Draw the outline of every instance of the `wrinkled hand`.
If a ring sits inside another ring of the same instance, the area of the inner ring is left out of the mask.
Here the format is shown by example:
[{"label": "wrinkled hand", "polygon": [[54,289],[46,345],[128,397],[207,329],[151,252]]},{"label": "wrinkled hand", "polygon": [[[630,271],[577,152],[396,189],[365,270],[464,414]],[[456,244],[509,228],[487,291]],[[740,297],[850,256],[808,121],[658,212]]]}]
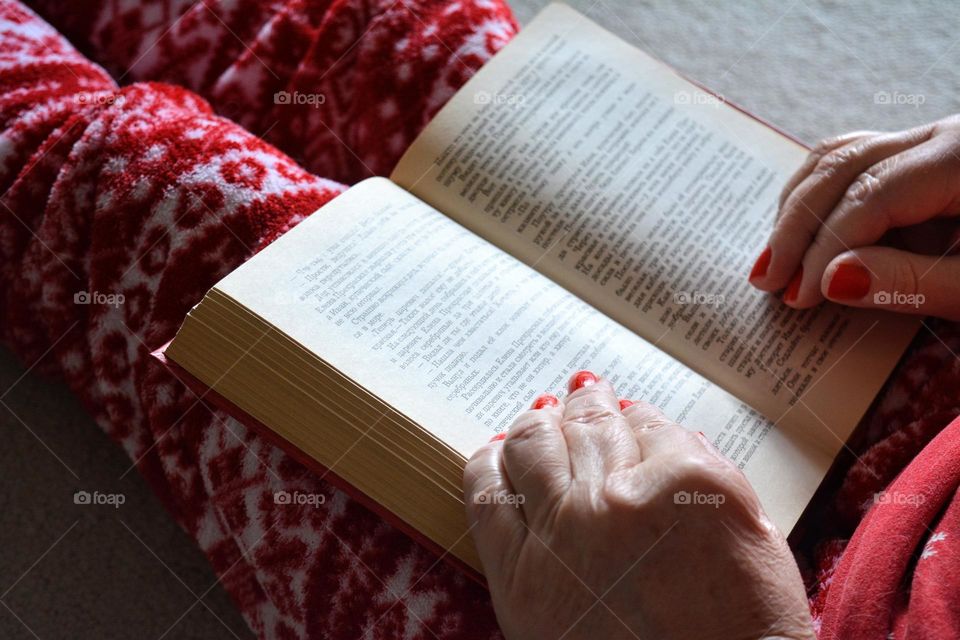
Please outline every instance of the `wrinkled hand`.
[{"label": "wrinkled hand", "polygon": [[769,241],[769,248],[760,256],[749,280],[759,288],[770,292],[785,288],[784,302],[797,308],[810,308],[826,298],[843,304],[960,319],[960,256],[947,255],[960,246],[957,221],[952,218],[960,212],[960,116],[956,116],[898,133],[856,132],[821,142],[787,184],[781,197],[779,216]]},{"label": "wrinkled hand", "polygon": [[509,640],[718,639],[813,638],[803,585],[784,539],[763,513],[756,496],[742,473],[702,437],[671,422],[655,406],[639,402],[621,409],[611,384],[582,371],[571,380],[572,393],[561,402],[552,396],[544,396],[517,418],[504,440],[485,445],[470,460],[465,471],[465,492],[468,514],[501,628]]}]

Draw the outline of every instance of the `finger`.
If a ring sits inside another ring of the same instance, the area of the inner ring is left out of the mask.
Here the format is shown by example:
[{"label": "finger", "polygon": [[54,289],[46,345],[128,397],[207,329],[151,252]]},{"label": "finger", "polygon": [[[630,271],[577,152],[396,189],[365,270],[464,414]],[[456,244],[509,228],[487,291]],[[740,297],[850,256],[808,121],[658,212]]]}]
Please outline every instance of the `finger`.
[{"label": "finger", "polygon": [[508,431],[503,444],[504,467],[509,481],[518,495],[523,497],[523,507],[527,520],[531,525],[558,500],[566,493],[571,481],[571,468],[566,442],[561,431],[560,424],[564,409],[562,402],[555,405],[527,411],[519,415]]},{"label": "finger", "polygon": [[870,307],[914,314],[939,316],[953,320],[960,320],[960,257],[922,255],[887,247],[863,247],[837,256],[827,268],[821,283],[823,293],[829,300],[856,307]]},{"label": "finger", "polygon": [[561,426],[566,440],[569,453],[572,476],[576,479],[592,479],[602,480],[606,475],[639,463],[641,458],[638,446],[620,409],[619,401],[610,382],[602,379],[576,389],[575,378],[571,382],[572,392],[564,399],[565,409]]},{"label": "finger", "polygon": [[543,394],[534,399],[530,409],[541,409],[546,407],[557,406],[559,403],[559,399],[555,396],[551,394]]},{"label": "finger", "polygon": [[497,441],[484,446],[475,452],[465,466],[463,480],[467,518],[483,565],[489,569],[496,566],[498,558],[511,555],[503,552],[513,545],[518,545],[522,542],[525,529],[523,511],[510,501],[497,497],[515,495],[506,477],[501,455],[502,445]]},{"label": "finger", "polygon": [[954,181],[960,167],[960,159],[953,155],[946,140],[933,140],[884,160],[862,172],[848,188],[807,249],[802,261],[802,278],[793,295],[784,295],[785,302],[797,308],[808,308],[822,301],[821,280],[830,261],[845,251],[876,244],[888,230],[920,223],[944,212],[954,206],[958,191]]},{"label": "finger", "polygon": [[669,455],[676,452],[679,447],[691,446],[694,442],[694,435],[664,415],[658,407],[647,402],[641,401],[634,401],[631,405],[623,410],[623,414],[638,444],[641,456],[644,460],[659,455]]},{"label": "finger", "polygon": [[799,169],[796,170],[788,180],[781,192],[779,199],[778,208],[781,209],[788,197],[798,185],[802,183],[815,169],[823,156],[836,149],[863,138],[879,135],[879,132],[871,131],[856,131],[822,140],[812,149]]},{"label": "finger", "polygon": [[887,158],[917,145],[928,137],[931,125],[919,129],[858,139],[823,154],[809,175],[791,193],[784,202],[781,214],[768,241],[768,265],[764,272],[751,274],[751,283],[763,290],[775,291],[790,285],[801,265],[801,261],[812,240],[828,219],[834,209],[857,176]]}]

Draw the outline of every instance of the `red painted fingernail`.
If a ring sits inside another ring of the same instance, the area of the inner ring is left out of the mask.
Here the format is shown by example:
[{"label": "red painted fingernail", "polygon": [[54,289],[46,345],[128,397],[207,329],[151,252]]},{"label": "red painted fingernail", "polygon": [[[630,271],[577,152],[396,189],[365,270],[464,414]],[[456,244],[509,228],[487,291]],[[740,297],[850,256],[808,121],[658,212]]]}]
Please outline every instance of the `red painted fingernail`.
[{"label": "red painted fingernail", "polygon": [[500,433],[494,436],[490,439],[490,442],[502,441],[506,438],[507,434],[505,431],[504,433]]},{"label": "red painted fingernail", "polygon": [[541,409],[545,407],[558,405],[558,399],[554,396],[550,394],[544,394],[537,397],[534,401],[532,405],[532,409]]},{"label": "red painted fingernail", "polygon": [[838,266],[833,275],[828,286],[827,298],[843,300],[853,300],[862,298],[869,293],[871,286],[870,274],[864,266],[854,263],[843,263]]},{"label": "red painted fingernail", "polygon": [[625,399],[620,399],[619,402],[619,406],[621,410],[623,410],[633,405],[634,403],[633,401]]},{"label": "red painted fingernail", "polygon": [[770,265],[772,254],[770,247],[766,247],[756,261],[750,273],[749,278],[751,280],[765,276]]},{"label": "red painted fingernail", "polygon": [[803,268],[801,264],[789,283],[784,293],[783,298],[784,302],[792,302],[797,299],[803,275]]},{"label": "red painted fingernail", "polygon": [[585,371],[579,371],[570,378],[568,388],[571,393],[581,388],[595,384],[598,380],[597,376],[591,372],[583,370]]}]

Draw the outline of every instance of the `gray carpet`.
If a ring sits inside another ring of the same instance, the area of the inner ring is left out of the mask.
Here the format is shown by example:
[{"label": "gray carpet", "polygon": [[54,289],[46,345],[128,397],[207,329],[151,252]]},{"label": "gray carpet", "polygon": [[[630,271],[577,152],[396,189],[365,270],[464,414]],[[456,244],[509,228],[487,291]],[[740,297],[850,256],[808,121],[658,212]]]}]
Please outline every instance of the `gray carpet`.
[{"label": "gray carpet", "polygon": [[[252,638],[252,634],[189,537],[172,520],[134,469],[125,454],[88,418],[72,395],[62,386],[25,372],[7,351],[0,351],[0,420],[4,445],[0,450],[3,481],[0,500],[0,637],[6,640],[91,639],[177,639]],[[74,495],[77,490],[123,496],[123,505],[75,504]]]},{"label": "gray carpet", "polygon": [[[954,3],[878,1],[842,2],[799,0],[756,2],[685,0],[572,0],[568,3],[621,37],[655,55],[725,97],[810,143],[836,133],[859,129],[900,129],[955,113],[960,103],[960,31],[960,13]],[[514,4],[520,22],[528,21],[546,1],[526,0]]]},{"label": "gray carpet", "polygon": [[[4,478],[0,496],[0,605],[0,637],[9,639],[88,638],[250,638],[250,634],[193,543],[175,526],[135,472],[125,475],[130,463],[84,414],[66,390],[25,372],[8,354],[0,353],[0,400],[0,421],[4,435],[0,458]],[[643,1],[583,0],[571,4],[612,31],[661,58],[720,93],[808,142],[833,133],[862,128],[896,129],[945,116],[958,110],[960,12],[946,2],[895,2],[847,3],[806,1],[764,2]],[[73,495],[77,489],[123,494],[126,502],[119,507],[74,504]],[[527,22],[545,2],[524,0],[514,4],[520,22]]]}]

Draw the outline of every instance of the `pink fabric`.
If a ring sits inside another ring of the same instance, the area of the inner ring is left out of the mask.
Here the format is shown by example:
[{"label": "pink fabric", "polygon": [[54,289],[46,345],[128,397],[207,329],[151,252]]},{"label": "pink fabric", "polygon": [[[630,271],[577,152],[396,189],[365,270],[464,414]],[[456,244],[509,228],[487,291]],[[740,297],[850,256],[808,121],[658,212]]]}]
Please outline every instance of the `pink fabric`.
[{"label": "pink fabric", "polygon": [[[168,80],[203,95],[167,85],[135,84],[118,91],[112,80],[15,0],[0,0],[0,185],[5,192],[0,209],[0,297],[4,338],[28,364],[45,355],[46,370],[62,374],[106,431],[121,443],[186,530],[197,540],[255,632],[268,638],[498,638],[486,593],[237,423],[207,408],[146,356],[174,332],[187,309],[221,276],[344,188],[310,174],[256,136],[275,144],[315,173],[349,183],[372,173],[387,173],[414,136],[462,82],[512,36],[516,27],[508,9],[498,2],[379,2],[103,0],[78,5],[39,0],[34,5],[122,81]],[[955,428],[936,436],[958,413],[960,335],[954,325],[938,323],[925,330],[887,388],[839,488],[819,503],[796,547],[811,591],[811,606],[822,637],[939,637],[956,626],[957,507],[949,488],[956,475]],[[922,450],[922,456],[887,490],[926,495],[923,509],[876,498]],[[321,508],[274,504],[274,491],[321,493],[328,498]],[[79,292],[125,295],[124,305],[74,304]],[[247,127],[216,117],[204,99],[219,113]]]},{"label": "pink fabric", "polygon": [[957,490],[960,480],[960,396],[960,329],[956,324],[927,320],[909,354],[898,367],[866,422],[865,444],[852,448],[856,457],[837,490],[826,497],[807,521],[806,542],[814,544],[812,553],[799,558],[806,571],[815,623],[822,640],[960,638],[960,537]]},{"label": "pink fabric", "polygon": [[[823,611],[820,636],[823,640],[887,638],[891,631],[895,637],[932,639],[955,637],[960,628],[960,556],[956,542],[960,532],[960,501],[955,499],[960,481],[960,419],[956,419],[934,439],[892,484],[874,497],[883,507],[869,510],[846,549],[834,575],[830,596]],[[900,588],[905,583],[910,584],[909,595]]]}]

